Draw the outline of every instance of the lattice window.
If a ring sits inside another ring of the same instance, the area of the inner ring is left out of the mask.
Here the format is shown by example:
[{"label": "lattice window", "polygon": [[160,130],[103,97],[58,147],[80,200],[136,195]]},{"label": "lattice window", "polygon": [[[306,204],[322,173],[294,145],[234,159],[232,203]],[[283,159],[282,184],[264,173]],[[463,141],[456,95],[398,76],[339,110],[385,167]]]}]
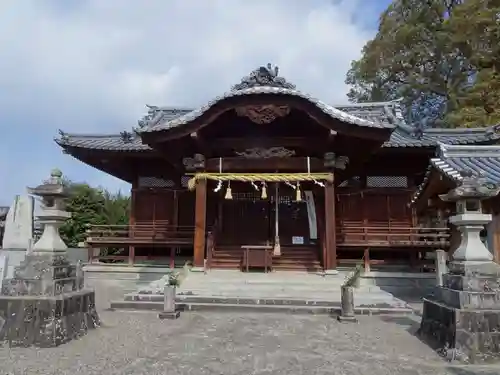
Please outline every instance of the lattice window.
[{"label": "lattice window", "polygon": [[146,188],[173,188],[175,185],[174,181],[160,178],[156,177],[146,176],[143,176],[139,177],[138,182],[139,187]]},{"label": "lattice window", "polygon": [[367,176],[367,187],[376,188],[404,188],[408,187],[408,180],[407,176]]},{"label": "lattice window", "polygon": [[188,183],[191,177],[187,176],[182,176],[181,179],[181,186],[185,188],[189,187],[188,186]]}]

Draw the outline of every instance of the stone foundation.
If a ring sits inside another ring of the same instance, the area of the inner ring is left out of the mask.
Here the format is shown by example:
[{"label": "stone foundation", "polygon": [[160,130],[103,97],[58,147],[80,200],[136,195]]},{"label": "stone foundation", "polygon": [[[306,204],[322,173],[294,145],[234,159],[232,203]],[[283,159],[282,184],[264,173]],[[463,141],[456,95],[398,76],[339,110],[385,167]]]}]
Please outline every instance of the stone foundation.
[{"label": "stone foundation", "polygon": [[424,307],[419,334],[444,352],[448,358],[474,363],[500,359],[500,310],[460,309],[434,300],[424,299]]},{"label": "stone foundation", "polygon": [[0,295],[0,341],[11,346],[29,346],[50,347],[57,346],[83,335],[90,329],[96,328],[100,324],[99,319],[95,306],[95,295],[93,290],[83,289],[84,280],[83,273],[79,267],[70,264],[64,255],[49,253],[36,253],[27,255],[25,260],[15,269],[14,278],[4,281]]},{"label": "stone foundation", "polygon": [[95,298],[94,291],[88,290],[82,290],[54,296],[0,296],[0,341],[10,346],[25,346],[54,347],[86,334],[88,330],[100,326],[100,321],[95,306]]}]

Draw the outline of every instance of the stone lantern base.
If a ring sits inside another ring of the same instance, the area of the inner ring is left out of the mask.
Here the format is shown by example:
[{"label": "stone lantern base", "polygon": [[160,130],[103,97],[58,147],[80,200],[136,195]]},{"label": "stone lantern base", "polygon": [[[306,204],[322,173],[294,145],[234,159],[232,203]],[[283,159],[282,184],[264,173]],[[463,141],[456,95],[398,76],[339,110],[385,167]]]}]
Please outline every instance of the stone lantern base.
[{"label": "stone lantern base", "polygon": [[63,254],[51,253],[29,253],[23,262],[17,267],[13,279],[5,280],[0,295],[0,341],[12,346],[25,346],[54,347],[86,334],[88,330],[98,327],[100,323],[95,306],[95,295],[93,290],[83,289],[83,273],[80,266],[71,265]]},{"label": "stone lantern base", "polygon": [[500,267],[492,262],[452,262],[448,273],[443,276],[443,286],[437,287],[433,296],[425,299],[421,324],[419,334],[443,351],[448,359],[474,363],[483,362],[500,358]]}]

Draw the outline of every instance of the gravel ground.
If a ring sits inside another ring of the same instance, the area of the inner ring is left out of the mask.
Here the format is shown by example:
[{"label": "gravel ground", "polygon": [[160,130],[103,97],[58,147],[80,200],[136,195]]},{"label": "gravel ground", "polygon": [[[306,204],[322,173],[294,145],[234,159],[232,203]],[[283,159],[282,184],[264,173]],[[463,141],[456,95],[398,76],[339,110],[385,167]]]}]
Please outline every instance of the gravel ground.
[{"label": "gravel ground", "polygon": [[411,375],[430,374],[445,375],[496,375],[500,373],[500,366],[451,366],[442,360],[429,348],[413,335],[418,318],[407,317],[361,317],[359,324],[340,324],[329,316],[297,315],[266,313],[229,313],[201,312],[185,313],[176,321],[160,321],[155,313],[145,312],[132,313],[104,311],[106,301],[121,292],[115,287],[100,288],[98,300],[103,327],[91,332],[83,338],[53,349],[17,348],[0,348],[0,374],[83,374],[122,375],[143,374],[182,375],[195,374],[288,374],[353,374],[387,375],[392,374]]}]

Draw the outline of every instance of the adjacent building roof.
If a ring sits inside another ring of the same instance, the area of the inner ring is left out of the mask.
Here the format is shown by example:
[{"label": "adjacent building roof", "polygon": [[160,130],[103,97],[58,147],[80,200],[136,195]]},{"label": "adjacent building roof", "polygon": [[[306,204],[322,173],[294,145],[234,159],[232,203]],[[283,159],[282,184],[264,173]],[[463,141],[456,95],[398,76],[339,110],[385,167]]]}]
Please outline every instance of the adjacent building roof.
[{"label": "adjacent building roof", "polygon": [[146,144],[143,144],[139,135],[134,132],[127,132],[125,131],[119,134],[101,135],[103,134],[88,134],[84,135],[80,134],[71,134],[60,131],[60,136],[54,140],[63,148],[68,148],[103,150],[121,152],[141,152],[153,150]]},{"label": "adjacent building roof", "polygon": [[429,182],[432,170],[436,170],[442,175],[457,183],[463,179],[461,172],[468,170],[472,172],[476,176],[485,178],[486,180],[495,184],[500,184],[500,145],[452,145],[440,143],[436,153],[436,157],[431,159],[428,169],[423,181],[412,198],[412,203],[415,203],[423,193]]},{"label": "adjacent building roof", "polygon": [[250,95],[286,95],[303,98],[331,117],[358,126],[392,129],[392,134],[382,147],[391,148],[435,147],[440,142],[452,145],[456,145],[490,143],[500,138],[500,126],[485,128],[451,129],[421,129],[406,123],[401,112],[400,102],[396,101],[342,105],[329,105],[298,90],[295,86],[278,75],[278,69],[269,64],[252,72],[249,76],[245,77],[228,92],[199,108],[184,108],[148,106],[148,112],[138,123],[138,127],[132,132],[125,131],[119,134],[107,135],[87,135],[69,134],[62,132],[56,142],[63,147],[67,147],[119,151],[149,151],[150,147],[142,143],[138,134],[164,130],[183,125],[197,118],[221,101],[232,97]]}]

